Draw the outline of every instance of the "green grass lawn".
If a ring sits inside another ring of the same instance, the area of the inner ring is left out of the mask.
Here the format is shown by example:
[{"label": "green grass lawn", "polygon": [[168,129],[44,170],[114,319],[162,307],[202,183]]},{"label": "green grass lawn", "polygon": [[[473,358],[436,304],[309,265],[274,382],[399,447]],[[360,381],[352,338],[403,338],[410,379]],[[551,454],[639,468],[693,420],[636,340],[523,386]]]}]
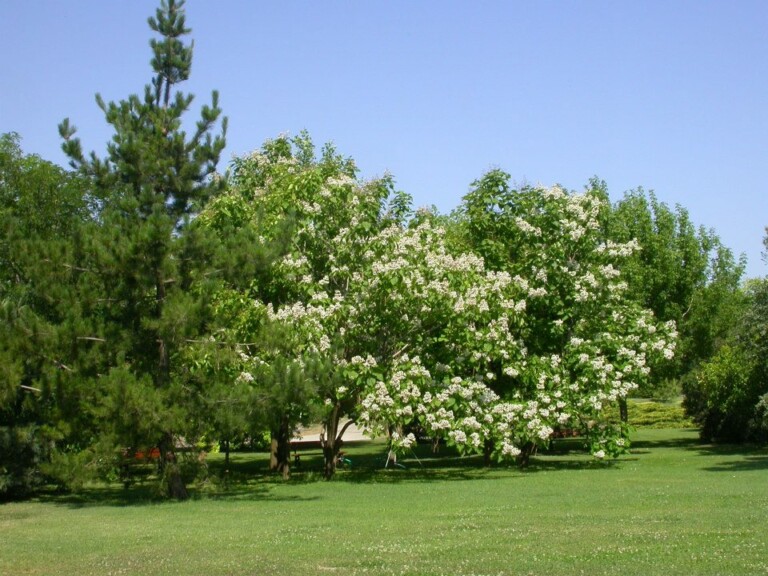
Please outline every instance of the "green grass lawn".
[{"label": "green grass lawn", "polygon": [[537,456],[527,470],[502,467],[484,469],[462,459],[406,461],[408,469],[382,470],[386,449],[380,444],[351,447],[349,453],[354,465],[331,482],[320,481],[313,470],[318,457],[307,453],[300,472],[289,483],[249,472],[249,467],[262,466],[249,455],[234,455],[228,491],[221,485],[210,487],[186,503],[162,503],[143,497],[143,489],[95,488],[80,496],[51,496],[0,506],[0,575],[129,575],[398,574],[426,575],[569,574],[669,575],[673,574],[768,574],[768,451],[698,445],[695,430],[641,430],[634,441],[633,454],[607,464],[595,463],[562,440],[551,454]]}]

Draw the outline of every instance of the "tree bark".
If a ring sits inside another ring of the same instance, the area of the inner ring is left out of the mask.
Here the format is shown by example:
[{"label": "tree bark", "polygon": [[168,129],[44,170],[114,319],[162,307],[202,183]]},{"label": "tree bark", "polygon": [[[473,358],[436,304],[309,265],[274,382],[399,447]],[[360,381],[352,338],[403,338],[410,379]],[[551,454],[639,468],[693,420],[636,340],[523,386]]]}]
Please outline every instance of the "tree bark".
[{"label": "tree bark", "polygon": [[172,498],[180,501],[187,500],[189,496],[186,486],[183,480],[177,462],[172,462],[169,471],[168,482],[169,496]]},{"label": "tree bark", "polygon": [[628,423],[628,404],[626,398],[619,398],[619,404],[620,418],[621,422],[625,424]]},{"label": "tree bark", "polygon": [[280,472],[284,480],[290,478],[290,444],[292,433],[289,417],[283,415],[277,428],[270,431],[271,437],[271,445],[270,470]]},{"label": "tree bark", "polygon": [[324,458],[324,479],[329,480],[335,475],[338,460],[338,456],[342,443],[342,437],[347,428],[352,424],[351,419],[339,430],[339,423],[341,416],[341,407],[336,403],[331,414],[326,422],[321,442]]},{"label": "tree bark", "polygon": [[277,448],[278,442],[274,430],[270,430],[270,457],[269,470],[272,472],[278,470]]},{"label": "tree bark", "polygon": [[495,446],[494,441],[490,439],[486,439],[484,443],[483,452],[483,458],[484,466],[489,467],[492,465],[492,456]]},{"label": "tree bark", "polygon": [[337,441],[337,437],[338,425],[340,417],[340,412],[338,403],[334,408],[328,420],[325,424],[324,435],[321,441],[324,458],[324,478],[329,481],[334,475],[336,471],[337,457],[338,450]]},{"label": "tree bark", "polygon": [[167,484],[168,496],[177,500],[185,500],[189,498],[189,495],[181,474],[173,447],[173,439],[171,434],[166,434],[161,441],[159,445],[160,453],[160,469],[163,480]]},{"label": "tree bark", "polygon": [[535,453],[536,449],[536,445],[532,442],[527,442],[522,448],[520,453],[517,458],[517,461],[520,468],[524,468],[527,467],[530,461],[530,457]]}]

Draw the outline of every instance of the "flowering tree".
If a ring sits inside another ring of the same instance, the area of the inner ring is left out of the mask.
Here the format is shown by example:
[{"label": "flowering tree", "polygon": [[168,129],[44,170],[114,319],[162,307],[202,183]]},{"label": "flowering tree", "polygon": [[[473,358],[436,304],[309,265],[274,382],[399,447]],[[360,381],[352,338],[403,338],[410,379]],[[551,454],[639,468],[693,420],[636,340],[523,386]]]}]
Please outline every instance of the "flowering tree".
[{"label": "flowering tree", "polygon": [[[251,248],[252,258],[237,250],[244,257],[240,268],[247,273],[224,280],[219,296],[218,316],[220,327],[213,340],[236,347],[236,372],[240,374],[232,385],[250,387],[272,432],[274,465],[287,476],[290,435],[298,422],[320,405],[318,385],[326,398],[340,374],[329,351],[335,335],[334,323],[342,296],[348,289],[348,274],[355,268],[360,246],[351,241],[343,252],[337,249],[340,239],[366,237],[392,222],[402,219],[409,204],[406,196],[393,193],[391,179],[386,177],[368,182],[357,181],[355,164],[326,145],[317,159],[311,139],[305,133],[293,139],[282,137],[267,142],[260,151],[236,160],[227,193],[215,200],[199,218],[201,225],[217,230],[223,238],[243,238]],[[329,459],[335,459],[339,417],[354,410],[353,400],[324,411]]]},{"label": "flowering tree", "polygon": [[638,249],[637,242],[616,243],[604,238],[603,221],[608,205],[598,193],[570,194],[559,188],[524,187],[518,190],[509,186],[509,175],[495,169],[475,183],[461,209],[467,240],[492,269],[508,271],[527,292],[527,323],[523,339],[527,345],[528,361],[520,375],[499,389],[502,396],[524,402],[530,418],[540,419],[553,429],[564,426],[580,429],[587,433],[593,453],[598,457],[621,452],[627,446],[624,431],[605,422],[604,408],[622,399],[648,377],[653,364],[671,359],[674,354],[676,335],[674,323],[658,323],[650,311],[643,309],[627,296],[627,286],[621,277],[621,262]]},{"label": "flowering tree", "polygon": [[[519,291],[508,274],[486,271],[480,258],[473,255],[454,256],[447,251],[440,230],[427,221],[410,227],[395,223],[373,235],[354,235],[345,229],[336,240],[338,258],[348,261],[350,252],[358,254],[354,268],[332,266],[327,284],[345,284],[345,293],[317,290],[310,305],[278,308],[274,314],[303,327],[319,343],[318,351],[332,355],[338,370],[335,388],[324,389],[328,435],[337,429],[339,419],[345,412],[372,433],[390,433],[395,449],[408,448],[415,437],[401,435],[402,426],[417,423],[432,435],[442,436],[461,449],[482,449],[486,441],[497,432],[491,410],[498,397],[486,384],[495,378],[494,362],[513,373],[523,361],[522,344],[514,338],[526,302],[514,299]],[[333,475],[334,446],[329,446],[326,458],[326,475]],[[512,441],[511,429],[503,436]]]},{"label": "flowering tree", "polygon": [[[286,306],[274,312],[275,317],[300,325],[319,345],[318,352],[331,354],[341,371],[334,380],[342,385],[325,391],[329,428],[334,431],[343,405],[354,406],[353,418],[372,432],[391,432],[394,448],[408,447],[415,438],[398,434],[400,426],[418,422],[428,433],[442,436],[463,451],[481,451],[501,457],[526,456],[535,446],[547,443],[557,428],[566,426],[585,430],[596,457],[619,453],[627,444],[622,429],[606,425],[604,408],[626,396],[650,371],[649,360],[673,355],[674,326],[656,324],[651,314],[624,300],[616,262],[634,249],[632,244],[597,243],[600,201],[591,195],[573,196],[556,189],[531,192],[524,213],[513,220],[530,253],[519,251],[527,265],[513,272],[534,271],[525,275],[486,270],[482,259],[473,255],[453,256],[443,243],[443,231],[426,221],[408,227],[398,223],[373,234],[356,235],[344,228],[334,241],[336,258],[355,262],[355,268],[332,266],[326,284],[345,285],[345,292],[315,291],[310,305]],[[536,246],[543,225],[550,234]],[[559,284],[548,285],[547,278],[559,276]]]},{"label": "flowering tree", "polygon": [[[233,223],[258,230],[262,245],[277,245],[287,237],[284,249],[275,253],[267,274],[250,282],[245,299],[230,291],[218,338],[237,343],[241,376],[234,382],[259,388],[264,366],[287,361],[293,366],[314,366],[313,379],[324,425],[325,476],[332,476],[343,430],[338,424],[348,415],[373,432],[393,432],[394,448],[406,447],[413,439],[396,435],[403,425],[420,422],[431,434],[441,434],[460,447],[482,448],[491,430],[476,431],[473,420],[482,420],[487,429],[493,418],[476,410],[489,409],[496,396],[484,382],[495,377],[495,367],[515,374],[522,359],[522,346],[511,327],[519,322],[526,302],[514,300],[519,289],[506,273],[486,272],[482,260],[475,255],[454,256],[446,250],[442,231],[427,220],[407,226],[411,203],[406,195],[393,192],[390,178],[366,182],[357,181],[353,162],[340,157],[328,146],[316,161],[311,141],[304,135],[294,139],[280,138],[265,145],[261,151],[236,162],[230,193],[216,199],[199,220],[205,225],[225,231]],[[305,396],[305,402],[293,402],[294,416],[280,419],[288,427],[311,408]],[[266,346],[260,332],[267,328],[285,334],[279,345]],[[382,410],[391,404],[370,402],[385,393],[398,408]],[[286,416],[289,410],[286,403],[280,411]]]},{"label": "flowering tree", "polygon": [[[393,449],[407,449],[416,438],[403,432],[405,425],[418,425],[431,436],[440,437],[461,450],[499,458],[526,457],[536,446],[548,443],[558,428],[577,428],[586,432],[596,457],[619,453],[627,443],[621,428],[606,424],[604,408],[624,397],[649,373],[652,360],[674,354],[674,326],[657,324],[651,314],[626,300],[618,265],[636,246],[602,241],[599,216],[603,206],[597,195],[570,195],[556,188],[509,191],[503,173],[490,173],[466,199],[462,223],[468,231],[466,245],[476,246],[476,253],[453,254],[435,217],[423,212],[410,220],[408,198],[391,192],[390,179],[364,183],[355,179],[353,165],[327,150],[320,161],[315,161],[310,142],[304,138],[274,141],[239,166],[240,199],[249,197],[250,218],[259,221],[267,242],[286,226],[285,212],[292,212],[288,248],[273,261],[267,283],[253,287],[248,305],[262,316],[254,325],[284,326],[289,338],[271,352],[253,344],[241,350],[244,374],[255,375],[246,368],[288,358],[291,365],[306,366],[310,357],[324,367],[314,378],[324,426],[325,476],[332,477],[343,429],[338,426],[345,415],[372,433],[389,433]],[[216,223],[216,212],[203,216]]]}]

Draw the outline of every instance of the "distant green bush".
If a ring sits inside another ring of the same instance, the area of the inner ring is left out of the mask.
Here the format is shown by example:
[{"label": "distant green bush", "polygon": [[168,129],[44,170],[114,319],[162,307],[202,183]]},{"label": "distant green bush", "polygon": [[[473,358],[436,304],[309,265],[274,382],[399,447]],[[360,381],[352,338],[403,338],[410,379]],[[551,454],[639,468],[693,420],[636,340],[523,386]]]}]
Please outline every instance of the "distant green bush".
[{"label": "distant green bush", "polygon": [[[653,401],[629,400],[628,405],[628,420],[630,425],[637,428],[654,428],[658,429],[669,428],[692,428],[696,427],[695,423],[686,415],[682,406],[678,403],[665,403]],[[610,419],[618,422],[619,418],[618,408],[612,408]]]},{"label": "distant green bush", "polygon": [[702,440],[736,442],[752,441],[765,442],[768,435],[766,427],[766,403],[763,399],[768,392],[768,279],[750,280],[744,290],[745,308],[740,312],[737,323],[727,340],[710,359],[700,365],[693,375],[683,381],[684,405],[687,412],[700,427]]}]

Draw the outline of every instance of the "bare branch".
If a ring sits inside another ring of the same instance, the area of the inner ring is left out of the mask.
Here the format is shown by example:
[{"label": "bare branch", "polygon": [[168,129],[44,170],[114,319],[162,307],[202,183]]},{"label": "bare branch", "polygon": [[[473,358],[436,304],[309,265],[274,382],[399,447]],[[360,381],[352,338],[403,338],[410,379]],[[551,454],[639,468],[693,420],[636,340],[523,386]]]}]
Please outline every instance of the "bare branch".
[{"label": "bare branch", "polygon": [[410,343],[407,343],[391,356],[394,359],[398,358],[410,347]]},{"label": "bare branch", "polygon": [[185,342],[190,343],[194,343],[209,344],[219,346],[255,346],[260,343],[254,342],[229,342],[217,341],[194,339],[186,339]]},{"label": "bare branch", "polygon": [[74,372],[74,370],[66,365],[58,361],[54,361],[59,368],[64,370],[68,372]]},{"label": "bare branch", "polygon": [[89,269],[80,267],[68,264],[62,264],[63,267],[67,269],[82,272],[93,272]]}]

